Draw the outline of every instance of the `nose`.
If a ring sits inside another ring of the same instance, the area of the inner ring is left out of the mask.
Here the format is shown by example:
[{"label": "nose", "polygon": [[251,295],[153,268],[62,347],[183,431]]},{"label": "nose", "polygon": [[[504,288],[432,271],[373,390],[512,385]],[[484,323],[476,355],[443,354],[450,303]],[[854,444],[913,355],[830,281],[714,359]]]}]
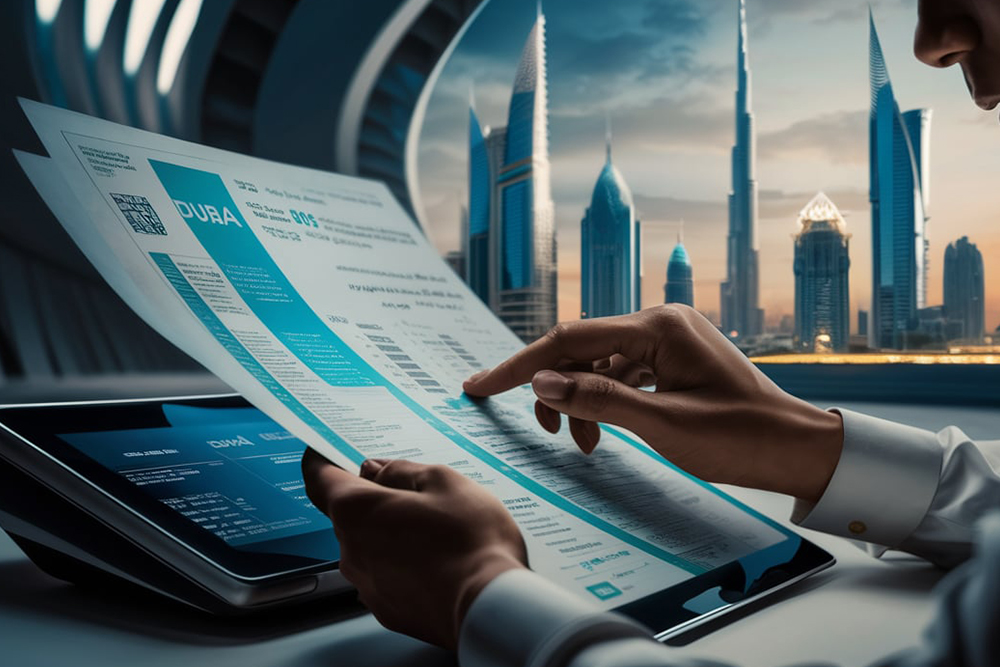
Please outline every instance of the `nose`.
[{"label": "nose", "polygon": [[916,31],[914,43],[914,53],[921,62],[933,67],[946,68],[962,61],[978,46],[981,38],[979,29],[975,21],[966,16],[945,17],[922,12]]}]

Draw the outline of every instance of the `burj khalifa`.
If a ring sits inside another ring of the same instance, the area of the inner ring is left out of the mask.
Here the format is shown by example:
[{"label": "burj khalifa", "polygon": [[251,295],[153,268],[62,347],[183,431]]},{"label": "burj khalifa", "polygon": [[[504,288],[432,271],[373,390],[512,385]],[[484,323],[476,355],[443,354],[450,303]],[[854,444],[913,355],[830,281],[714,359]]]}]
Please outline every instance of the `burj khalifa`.
[{"label": "burj khalifa", "polygon": [[751,76],[748,65],[746,9],[745,0],[739,0],[738,79],[736,98],[736,141],[732,151],[732,189],[729,195],[729,229],[727,241],[727,279],[721,286],[721,321],[723,331],[733,339],[743,339],[763,333],[763,311],[759,306],[759,262],[757,244],[757,183],[755,177],[756,143],[753,114],[750,109],[751,99]]}]

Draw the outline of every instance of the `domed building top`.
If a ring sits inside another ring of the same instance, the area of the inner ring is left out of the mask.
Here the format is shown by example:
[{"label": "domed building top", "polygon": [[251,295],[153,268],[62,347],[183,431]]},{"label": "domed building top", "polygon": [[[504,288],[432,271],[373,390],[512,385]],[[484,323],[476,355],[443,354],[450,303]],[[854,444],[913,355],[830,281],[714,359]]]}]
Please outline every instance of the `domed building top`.
[{"label": "domed building top", "polygon": [[687,251],[682,242],[679,241],[673,250],[669,260],[669,264],[678,264],[690,266],[691,264]]},{"label": "domed building top", "polygon": [[835,205],[823,192],[819,192],[802,210],[799,215],[798,222],[801,233],[828,229],[832,229],[842,234],[846,234],[846,222]]},{"label": "domed building top", "polygon": [[678,242],[672,252],[667,265],[667,276],[668,282],[686,281],[690,283],[693,277],[693,268],[688,254],[680,238],[678,238]]},{"label": "domed building top", "polygon": [[694,301],[693,268],[688,254],[683,244],[681,235],[679,233],[677,243],[670,256],[667,266],[667,281],[664,286],[665,298],[665,303],[680,303],[694,307]]},{"label": "domed building top", "polygon": [[595,185],[592,197],[591,209],[595,211],[614,211],[633,208],[633,199],[631,191],[619,170],[613,163],[611,156],[611,147],[609,141],[607,149],[607,159]]}]

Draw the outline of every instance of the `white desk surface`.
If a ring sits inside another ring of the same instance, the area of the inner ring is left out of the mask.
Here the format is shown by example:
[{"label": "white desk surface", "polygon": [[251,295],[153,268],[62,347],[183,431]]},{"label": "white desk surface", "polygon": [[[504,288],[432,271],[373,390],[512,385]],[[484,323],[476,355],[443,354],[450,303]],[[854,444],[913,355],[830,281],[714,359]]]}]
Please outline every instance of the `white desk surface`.
[{"label": "white desk surface", "polygon": [[[277,622],[215,621],[151,599],[110,598],[60,582],[40,572],[4,534],[0,532],[0,664],[4,667],[77,667],[125,665],[199,667],[428,667],[456,664],[451,654],[382,629],[369,614],[337,621],[335,611],[326,618],[302,618],[291,614]],[[838,565],[774,597],[770,604],[673,651],[675,655],[718,660],[746,667],[770,667],[805,662],[863,666],[886,654],[916,643],[932,612],[930,591],[944,573],[922,562],[902,556],[873,560],[844,540],[806,531],[808,537],[838,557]],[[955,423],[977,438],[1000,437],[1000,411],[985,409],[847,404],[843,405],[931,429]],[[782,522],[787,519],[791,500],[770,494],[726,488],[742,500]]]}]

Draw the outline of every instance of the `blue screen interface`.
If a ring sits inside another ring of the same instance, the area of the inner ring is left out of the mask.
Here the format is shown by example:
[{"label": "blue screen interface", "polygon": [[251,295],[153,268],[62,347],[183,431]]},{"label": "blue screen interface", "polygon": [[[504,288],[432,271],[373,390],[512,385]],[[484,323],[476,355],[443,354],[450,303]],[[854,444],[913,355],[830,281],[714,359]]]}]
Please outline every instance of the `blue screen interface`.
[{"label": "blue screen interface", "polygon": [[168,404],[162,406],[169,425],[164,427],[63,434],[59,437],[105,467],[120,475],[144,492],[235,547],[290,537],[330,528],[330,523],[307,499],[301,474],[300,461],[306,445],[255,408],[202,408]]}]

